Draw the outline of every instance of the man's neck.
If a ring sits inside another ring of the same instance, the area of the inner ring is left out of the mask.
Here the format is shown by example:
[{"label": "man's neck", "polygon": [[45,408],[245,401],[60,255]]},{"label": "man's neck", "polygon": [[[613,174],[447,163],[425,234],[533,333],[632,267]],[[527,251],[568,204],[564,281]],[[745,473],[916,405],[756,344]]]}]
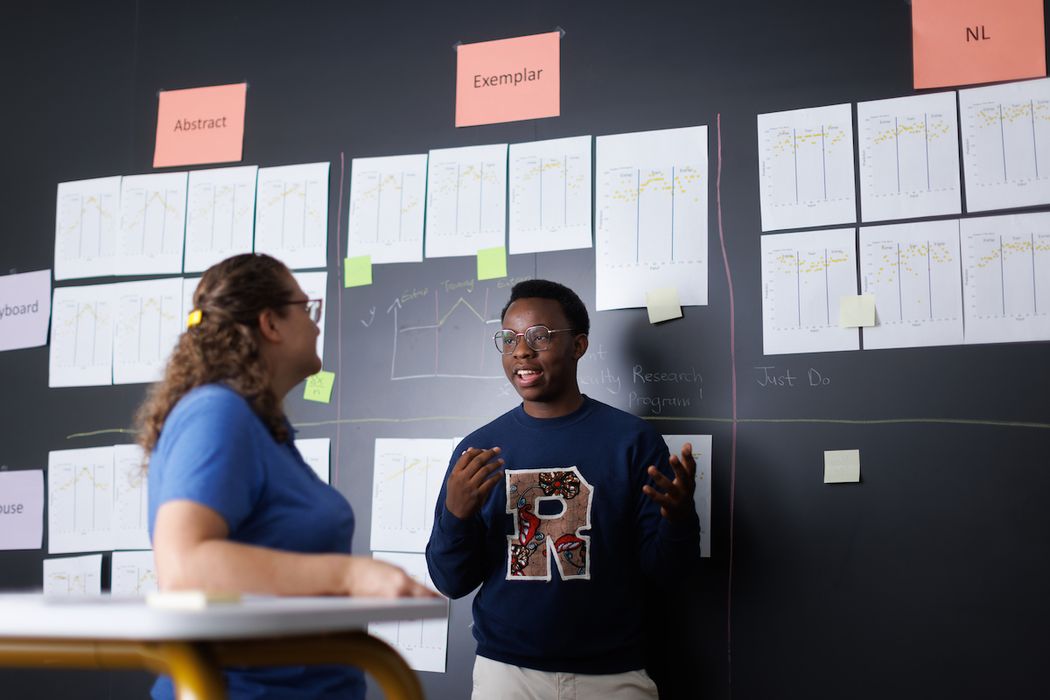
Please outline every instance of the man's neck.
[{"label": "man's neck", "polygon": [[544,402],[534,401],[523,401],[523,409],[529,417],[544,419],[556,418],[571,414],[580,408],[584,402],[584,396],[578,391],[571,396],[556,401]]}]

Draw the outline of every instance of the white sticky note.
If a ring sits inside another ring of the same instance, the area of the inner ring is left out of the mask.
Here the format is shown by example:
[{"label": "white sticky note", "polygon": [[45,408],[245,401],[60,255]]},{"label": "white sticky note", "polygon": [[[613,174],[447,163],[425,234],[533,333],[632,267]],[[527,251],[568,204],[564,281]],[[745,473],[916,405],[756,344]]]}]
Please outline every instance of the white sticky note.
[{"label": "white sticky note", "polygon": [[40,549],[42,545],[43,519],[43,472],[39,470],[21,470],[15,471],[0,472],[0,550],[17,550]]},{"label": "white sticky note", "polygon": [[824,451],[824,483],[858,483],[860,479],[860,458],[859,449],[851,450],[830,450]]},{"label": "white sticky note", "polygon": [[875,325],[875,295],[860,295],[841,296],[840,301],[839,328],[871,327]]},{"label": "white sticky note", "polygon": [[683,317],[677,287],[662,288],[646,291],[646,304],[650,323],[652,324]]},{"label": "white sticky note", "polygon": [[0,351],[23,348],[38,347],[46,344],[51,305],[51,270],[42,270],[26,273],[9,275],[0,277]]}]

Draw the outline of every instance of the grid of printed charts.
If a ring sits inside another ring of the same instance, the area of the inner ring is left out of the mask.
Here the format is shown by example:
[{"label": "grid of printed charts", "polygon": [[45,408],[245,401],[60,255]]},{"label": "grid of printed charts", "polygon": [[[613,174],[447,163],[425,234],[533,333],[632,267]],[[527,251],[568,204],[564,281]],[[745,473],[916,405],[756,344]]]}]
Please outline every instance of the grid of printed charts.
[{"label": "grid of printed charts", "polygon": [[[845,104],[757,115],[762,231],[761,248],[764,354],[771,354],[1050,340],[1050,213],[991,214],[996,211],[1050,204],[1050,79],[1042,79],[856,104]],[[863,326],[842,319],[842,300],[859,294],[874,304],[875,324]],[[858,231],[856,181],[860,187],[860,226]],[[854,154],[854,125],[858,152]]]}]

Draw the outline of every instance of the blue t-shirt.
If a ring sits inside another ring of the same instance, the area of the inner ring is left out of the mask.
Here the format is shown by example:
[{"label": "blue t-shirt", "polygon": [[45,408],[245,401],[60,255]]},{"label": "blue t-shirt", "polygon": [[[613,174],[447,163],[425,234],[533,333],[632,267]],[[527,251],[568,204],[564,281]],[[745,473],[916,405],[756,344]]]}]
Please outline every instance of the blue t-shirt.
[{"label": "blue t-shirt", "polygon": [[[225,520],[231,541],[300,553],[350,553],[355,519],[347,499],[319,478],[301,457],[291,438],[285,443],[278,443],[244,398],[224,385],[213,384],[195,388],[178,401],[166,420],[148,466],[149,526],[152,538],[158,508],[170,500],[188,500],[211,508]],[[225,674],[230,699],[263,698],[281,700],[324,698],[363,699],[365,688],[362,672],[355,668],[332,666],[298,667],[229,669]],[[152,697],[165,700],[175,697],[170,679],[162,676],[153,687]]]},{"label": "blue t-shirt", "polygon": [[474,633],[478,655],[505,663],[544,671],[606,675],[644,667],[643,624],[655,601],[662,601],[660,582],[690,570],[699,557],[699,523],[696,516],[676,525],[661,516],[658,508],[642,491],[650,464],[669,474],[668,450],[660,434],[641,419],[586,397],[579,410],[559,418],[539,419],[529,416],[521,405],[466,437],[453,453],[450,470],[464,449],[501,447],[505,473],[477,515],[462,521],[445,508],[447,478],[438,496],[434,525],[425,558],[437,589],[455,599],[481,586],[473,601]]}]

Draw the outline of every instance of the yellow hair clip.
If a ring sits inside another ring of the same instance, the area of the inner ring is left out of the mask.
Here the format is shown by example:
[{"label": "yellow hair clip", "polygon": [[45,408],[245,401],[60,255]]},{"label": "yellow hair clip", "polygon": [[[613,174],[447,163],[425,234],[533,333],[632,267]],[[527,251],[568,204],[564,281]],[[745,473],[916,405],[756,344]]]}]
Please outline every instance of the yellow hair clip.
[{"label": "yellow hair clip", "polygon": [[187,323],[187,328],[191,328],[195,326],[199,325],[202,319],[202,311],[199,309],[195,309],[188,314]]}]

